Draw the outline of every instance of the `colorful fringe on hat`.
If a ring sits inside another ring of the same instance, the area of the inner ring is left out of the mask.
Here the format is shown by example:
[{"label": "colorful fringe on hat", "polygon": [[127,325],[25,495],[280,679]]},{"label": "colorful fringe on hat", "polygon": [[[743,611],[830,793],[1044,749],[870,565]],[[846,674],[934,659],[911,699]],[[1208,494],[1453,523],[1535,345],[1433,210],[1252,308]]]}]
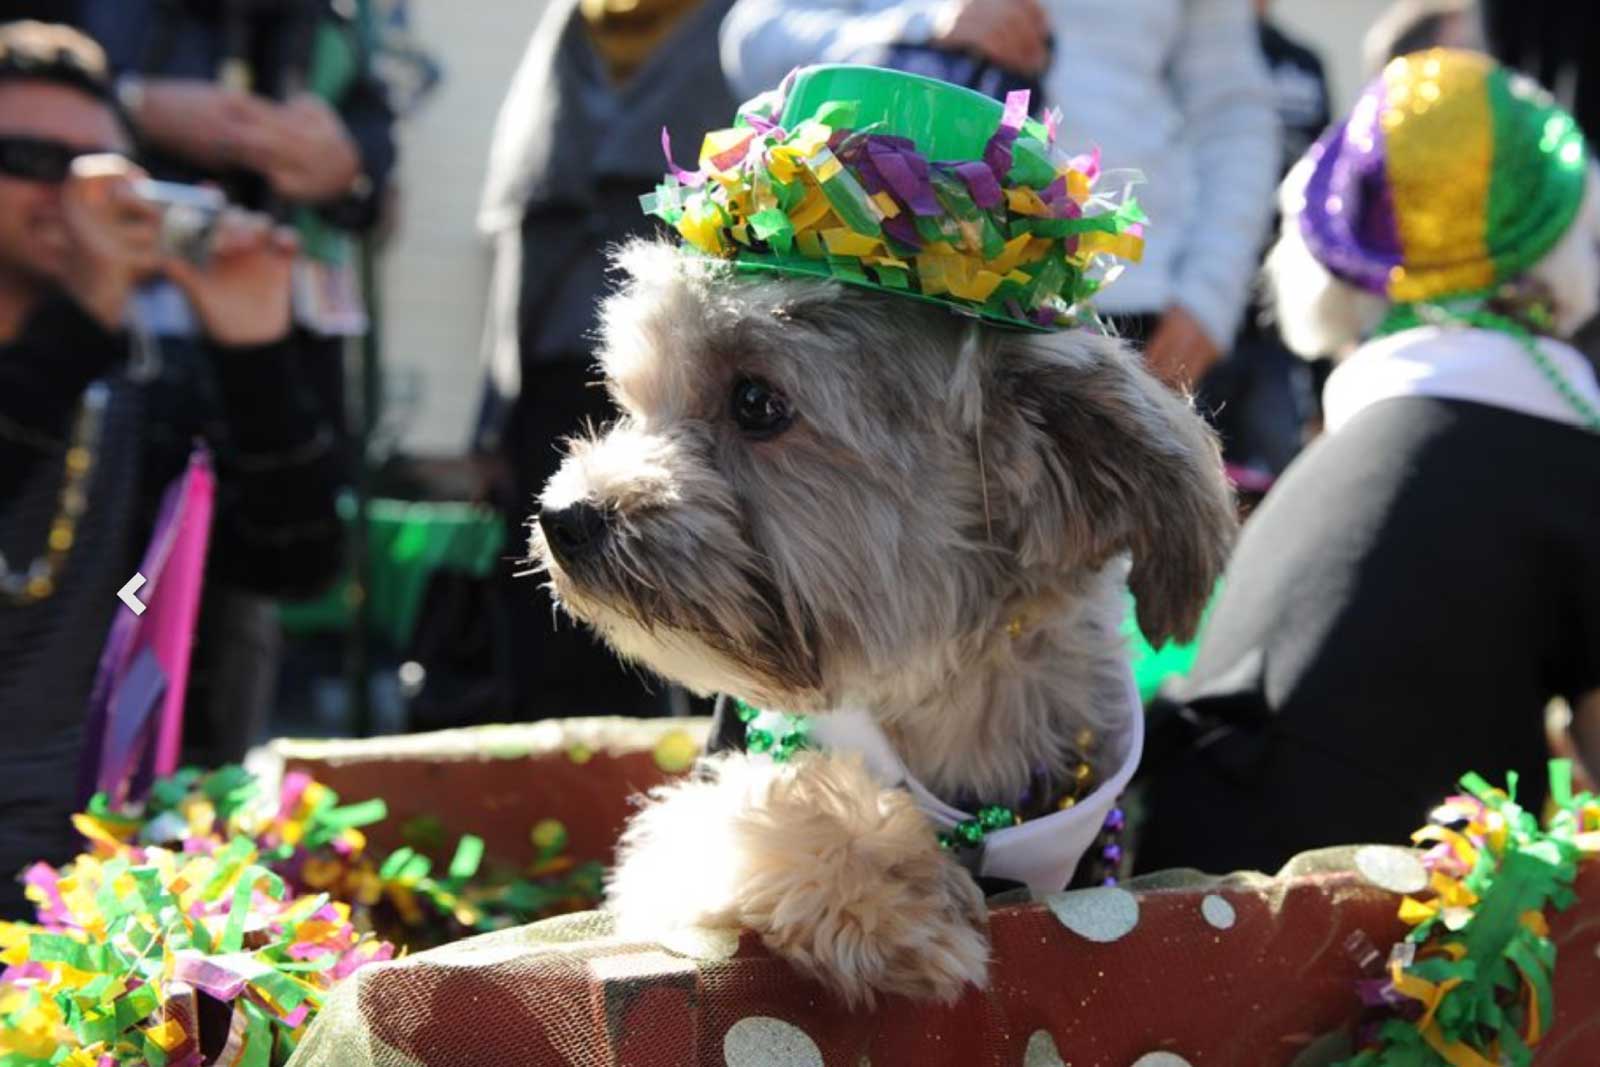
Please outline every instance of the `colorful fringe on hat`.
[{"label": "colorful fringe on hat", "polygon": [[885,117],[857,99],[832,99],[798,116],[785,114],[785,104],[807,77],[829,77],[861,68],[824,67],[801,70],[781,88],[743,105],[736,126],[706,135],[695,172],[676,167],[663,134],[672,174],[641,202],[646,213],[659,216],[700,252],[733,260],[738,268],[816,276],[937,302],[1008,325],[1042,330],[1077,325],[1093,318],[1086,301],[1116,273],[1106,270],[1112,257],[1136,261],[1142,256],[1144,215],[1125,189],[1109,194],[1094,191],[1101,172],[1098,154],[1071,157],[1054,144],[1055,121],[1029,121],[1027,92],[1012,92],[1003,106],[969,91],[896,72],[876,71],[873,76],[907,82],[917,94],[944,94],[952,110],[992,106],[987,142],[973,159],[931,160],[923,149],[934,133],[891,111]]},{"label": "colorful fringe on hat", "polygon": [[1364,92],[1347,120],[1328,131],[1310,153],[1313,166],[1300,216],[1301,230],[1314,256],[1339,278],[1400,304],[1488,289],[1517,276],[1550,252],[1574,221],[1584,194],[1588,153],[1578,125],[1535,83],[1476,53],[1437,49],[1395,59]]}]

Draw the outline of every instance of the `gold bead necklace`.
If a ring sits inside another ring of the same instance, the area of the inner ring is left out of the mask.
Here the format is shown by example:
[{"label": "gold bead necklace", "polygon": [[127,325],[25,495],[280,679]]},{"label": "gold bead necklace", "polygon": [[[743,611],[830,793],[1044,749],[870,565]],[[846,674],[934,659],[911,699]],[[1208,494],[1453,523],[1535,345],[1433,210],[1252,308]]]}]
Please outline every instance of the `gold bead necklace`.
[{"label": "gold bead necklace", "polygon": [[76,540],[78,523],[88,507],[88,483],[94,467],[110,390],[104,383],[95,382],[88,387],[75,419],[71,441],[65,453],[63,480],[56,511],[47,534],[45,550],[22,571],[11,571],[4,554],[0,552],[0,593],[9,603],[21,605],[36,603],[53,595]]}]

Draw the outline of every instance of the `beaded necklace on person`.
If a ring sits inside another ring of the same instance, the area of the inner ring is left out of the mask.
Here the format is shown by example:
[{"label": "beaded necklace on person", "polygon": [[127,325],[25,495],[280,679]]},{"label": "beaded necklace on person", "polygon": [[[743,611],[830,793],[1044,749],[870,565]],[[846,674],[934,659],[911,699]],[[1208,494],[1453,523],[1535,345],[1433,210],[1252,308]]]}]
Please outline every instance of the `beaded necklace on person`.
[{"label": "beaded necklace on person", "polygon": [[[990,803],[961,805],[976,814],[937,835],[941,849],[956,852],[981,848],[987,835],[1024,823],[1025,812],[1035,816],[1069,810],[1092,791],[1095,771],[1087,759],[1080,757],[1065,791],[1057,793],[1041,806],[1034,796],[1050,778],[1045,767],[1037,768],[1024,794],[1011,805]],[[747,752],[767,756],[777,763],[785,763],[802,751],[815,750],[806,716],[768,712],[736,698],[733,705],[744,727]],[[1094,843],[1094,852],[1086,883],[1114,885],[1123,857],[1119,836],[1125,827],[1125,815],[1119,807],[1111,808]],[[1094,732],[1084,729],[1076,739],[1078,752],[1087,753],[1095,744]]]},{"label": "beaded necklace on person", "polygon": [[[1534,332],[1515,318],[1492,311],[1486,305],[1489,293],[1465,295],[1457,300],[1394,305],[1375,332],[1375,336],[1385,336],[1424,326],[1468,325],[1500,333],[1514,339],[1529,356],[1537,369],[1591,432],[1600,433],[1600,411],[1580,393],[1538,344]],[[1522,314],[1542,331],[1553,326],[1553,317],[1547,305],[1534,303],[1522,308]]]},{"label": "beaded necklace on person", "polygon": [[93,470],[109,397],[108,386],[97,382],[88,387],[75,419],[71,439],[65,453],[63,479],[55,513],[46,536],[45,551],[33,559],[24,571],[12,571],[4,555],[0,552],[0,594],[13,605],[28,605],[47,599],[55,592],[62,572],[76,540],[77,526],[88,506],[87,486]]}]

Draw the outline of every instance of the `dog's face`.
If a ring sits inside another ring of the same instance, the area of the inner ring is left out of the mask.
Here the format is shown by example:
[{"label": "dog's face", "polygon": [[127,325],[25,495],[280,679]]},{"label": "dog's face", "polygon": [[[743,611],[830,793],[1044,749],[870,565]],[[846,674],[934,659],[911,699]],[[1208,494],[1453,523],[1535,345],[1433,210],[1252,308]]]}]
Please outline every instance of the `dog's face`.
[{"label": "dog's face", "polygon": [[620,654],[700,692],[725,691],[768,706],[804,711],[931,684],[998,629],[1019,601],[1066,594],[1118,553],[1131,550],[1141,621],[1152,637],[1190,634],[1225,556],[1234,521],[1214,444],[1200,420],[1139,369],[1132,354],[1113,342],[1081,333],[1040,337],[980,327],[943,309],[824,282],[743,275],[661,243],[643,241],[618,256],[628,280],[602,310],[602,363],[621,417],[617,424],[579,439],[543,495],[530,546],[565,609],[595,627]]}]

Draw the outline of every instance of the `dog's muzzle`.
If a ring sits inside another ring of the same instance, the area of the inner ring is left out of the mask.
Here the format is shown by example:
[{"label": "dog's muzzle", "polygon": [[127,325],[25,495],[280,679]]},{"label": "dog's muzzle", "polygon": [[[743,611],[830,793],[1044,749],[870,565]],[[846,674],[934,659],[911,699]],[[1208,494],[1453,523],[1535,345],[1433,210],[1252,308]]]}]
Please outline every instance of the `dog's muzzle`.
[{"label": "dog's muzzle", "polygon": [[566,565],[577,565],[587,561],[601,550],[609,534],[608,514],[594,505],[581,501],[562,508],[545,508],[540,511],[538,520],[546,541],[557,560]]}]

